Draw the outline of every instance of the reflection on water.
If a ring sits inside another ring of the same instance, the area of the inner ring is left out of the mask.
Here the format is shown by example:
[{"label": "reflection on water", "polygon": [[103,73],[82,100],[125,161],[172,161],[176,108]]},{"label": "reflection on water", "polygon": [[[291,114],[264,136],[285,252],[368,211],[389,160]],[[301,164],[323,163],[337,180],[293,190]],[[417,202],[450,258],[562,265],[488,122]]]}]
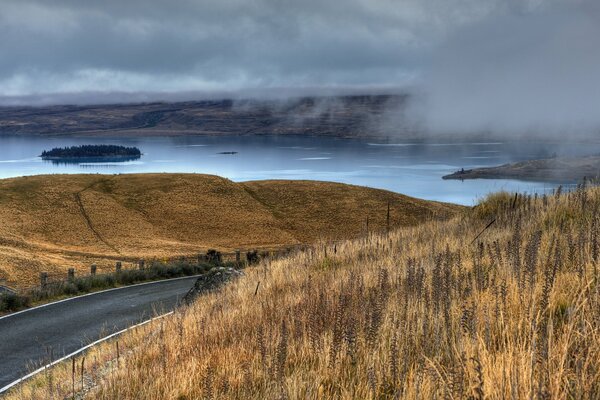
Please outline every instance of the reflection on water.
[{"label": "reflection on water", "polygon": [[91,166],[104,166],[109,165],[118,166],[122,163],[127,163],[133,161],[138,160],[142,157],[139,155],[134,156],[129,156],[107,157],[87,157],[71,158],[49,159],[43,159],[44,162],[49,162],[55,165],[78,165],[86,167]]},{"label": "reflection on water", "polygon": [[[556,152],[562,155],[590,154],[600,152],[600,146],[498,142],[451,143],[444,142],[424,144],[412,143],[374,143],[366,141],[321,138],[248,136],[244,137],[165,137],[109,139],[16,137],[0,137],[0,178],[39,174],[69,173],[103,173],[184,172],[220,175],[235,181],[266,179],[306,179],[334,181],[385,189],[421,198],[471,205],[489,192],[499,190],[537,192],[552,190],[556,184],[502,180],[444,181],[440,177],[460,169],[495,165],[527,159],[547,157]],[[83,144],[113,144],[139,147],[143,154],[142,158],[123,162],[111,160],[76,162],[44,162],[37,156],[44,149]]]}]

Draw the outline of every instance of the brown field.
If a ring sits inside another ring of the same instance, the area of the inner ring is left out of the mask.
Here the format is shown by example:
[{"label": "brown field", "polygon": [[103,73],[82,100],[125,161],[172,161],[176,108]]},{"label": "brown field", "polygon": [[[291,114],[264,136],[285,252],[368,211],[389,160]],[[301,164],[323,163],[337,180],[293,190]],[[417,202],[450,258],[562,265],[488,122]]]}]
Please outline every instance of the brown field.
[{"label": "brown field", "polygon": [[540,198],[495,194],[471,212],[447,221],[431,221],[416,227],[401,228],[387,235],[377,234],[336,245],[322,244],[293,256],[246,269],[246,275],[217,292],[200,297],[195,304],[97,347],[86,355],[82,377],[81,357],[73,376],[70,361],[47,371],[15,390],[7,398],[172,399],[592,399],[600,399],[600,237],[600,189],[579,189],[575,192]]},{"label": "brown field", "polygon": [[40,270],[64,275],[70,266],[86,274],[91,263],[97,263],[100,270],[113,267],[116,260],[133,261],[142,258],[162,258],[196,254],[211,247],[227,252],[236,249],[272,249],[314,242],[320,239],[331,241],[356,237],[364,233],[367,216],[371,231],[386,230],[387,203],[391,208],[391,227],[412,225],[433,218],[449,218],[462,207],[424,201],[385,191],[334,183],[299,181],[270,181],[237,183],[215,176],[188,174],[141,174],[136,175],[48,175],[0,180],[0,278],[15,286],[25,286],[36,283]]}]

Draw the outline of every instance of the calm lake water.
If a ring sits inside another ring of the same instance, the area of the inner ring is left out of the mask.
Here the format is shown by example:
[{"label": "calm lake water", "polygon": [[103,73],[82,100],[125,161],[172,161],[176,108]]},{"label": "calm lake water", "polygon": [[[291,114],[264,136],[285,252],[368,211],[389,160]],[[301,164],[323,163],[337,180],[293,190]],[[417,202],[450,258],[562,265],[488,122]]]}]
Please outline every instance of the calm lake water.
[{"label": "calm lake water", "polygon": [[[178,137],[99,139],[77,138],[0,137],[0,178],[39,174],[86,173],[114,174],[118,173],[177,172],[215,174],[237,181],[268,179],[303,179],[333,181],[386,189],[420,198],[472,205],[489,192],[501,190],[513,191],[540,192],[553,190],[556,184],[502,180],[443,181],[442,176],[460,169],[494,165],[521,160],[548,156],[554,153],[574,155],[600,152],[600,146],[553,144],[527,144],[510,142],[470,143],[457,143],[441,142],[424,144],[402,143],[376,143],[371,141],[297,137]],[[137,146],[144,154],[139,160],[124,162],[90,162],[75,164],[58,164],[38,158],[43,150],[70,145],[103,143]],[[221,152],[238,152],[234,155],[218,154]]]}]

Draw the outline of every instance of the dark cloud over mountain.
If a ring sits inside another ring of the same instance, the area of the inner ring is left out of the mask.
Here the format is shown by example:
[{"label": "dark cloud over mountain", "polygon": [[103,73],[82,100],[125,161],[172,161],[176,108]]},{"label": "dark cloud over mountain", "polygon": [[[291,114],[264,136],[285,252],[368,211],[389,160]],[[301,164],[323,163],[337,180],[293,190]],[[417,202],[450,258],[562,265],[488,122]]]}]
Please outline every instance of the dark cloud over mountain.
[{"label": "dark cloud over mountain", "polygon": [[467,0],[348,0],[342,1],[302,0],[219,0],[185,0],[175,1],[153,0],[102,1],[58,0],[50,2],[38,0],[4,0],[0,12],[0,33],[3,39],[0,43],[0,90],[5,95],[85,91],[168,92],[203,90],[234,90],[246,88],[292,87],[342,87],[401,86],[412,82],[422,68],[426,49],[455,27],[489,13],[498,7],[495,1]]}]

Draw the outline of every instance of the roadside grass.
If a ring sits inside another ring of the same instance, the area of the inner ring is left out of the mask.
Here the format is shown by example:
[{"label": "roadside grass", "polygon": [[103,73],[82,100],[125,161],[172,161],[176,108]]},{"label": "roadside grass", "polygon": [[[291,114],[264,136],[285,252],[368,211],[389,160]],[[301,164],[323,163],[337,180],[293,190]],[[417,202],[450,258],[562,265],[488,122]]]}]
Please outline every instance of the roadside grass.
[{"label": "roadside grass", "polygon": [[[245,269],[245,276],[164,318],[101,345],[75,360],[75,370],[70,361],[48,370],[8,394],[7,399],[89,398],[94,399],[424,399],[596,399],[600,398],[600,189],[580,187],[577,191],[549,196],[504,196],[494,205],[483,205],[496,212],[477,216],[477,211],[446,221],[434,220],[415,226],[335,244],[321,243],[305,251]],[[474,241],[492,217],[497,220]]]}]

